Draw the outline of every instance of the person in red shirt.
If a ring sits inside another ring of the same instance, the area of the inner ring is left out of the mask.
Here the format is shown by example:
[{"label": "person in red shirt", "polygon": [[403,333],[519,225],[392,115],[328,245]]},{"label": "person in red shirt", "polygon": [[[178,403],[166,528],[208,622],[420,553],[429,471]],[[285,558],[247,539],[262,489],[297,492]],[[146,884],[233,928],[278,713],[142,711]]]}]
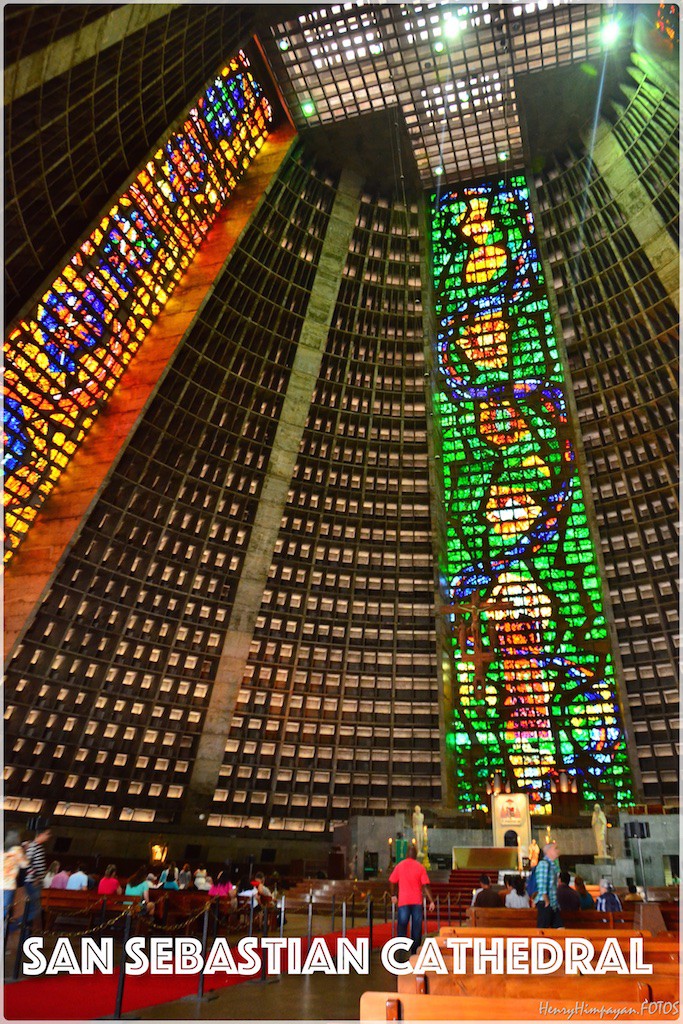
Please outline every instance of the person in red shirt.
[{"label": "person in red shirt", "polygon": [[434,910],[435,906],[429,887],[429,878],[423,865],[417,861],[417,847],[412,843],[408,849],[408,857],[397,864],[388,879],[392,885],[392,902],[398,905],[398,922],[397,933],[399,937],[406,937],[408,922],[411,921],[411,933],[412,943],[410,955],[415,954],[420,944],[423,918],[423,893],[430,901],[429,908],[430,912]]},{"label": "person in red shirt", "polygon": [[100,879],[98,887],[98,894],[109,895],[121,895],[122,889],[116,875],[116,867],[113,863],[106,867],[104,876]]}]

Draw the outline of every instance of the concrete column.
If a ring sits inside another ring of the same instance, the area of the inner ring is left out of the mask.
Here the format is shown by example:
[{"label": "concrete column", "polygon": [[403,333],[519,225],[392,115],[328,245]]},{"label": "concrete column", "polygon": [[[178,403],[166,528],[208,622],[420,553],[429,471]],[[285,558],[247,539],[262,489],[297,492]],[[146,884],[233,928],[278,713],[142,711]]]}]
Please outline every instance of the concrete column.
[{"label": "concrete column", "polygon": [[224,644],[186,799],[185,820],[197,822],[198,811],[208,808],[216,788],[232,718],[248,659],[256,621],[260,608],[310,405],[317,382],[352,234],[360,206],[360,180],[346,170],[342,175],[323,246],[276,434]]},{"label": "concrete column", "polygon": [[450,626],[441,608],[444,603],[444,594],[441,587],[441,568],[446,548],[446,532],[444,482],[442,455],[442,434],[436,401],[440,387],[435,359],[437,331],[435,308],[434,279],[430,244],[431,230],[431,214],[429,200],[423,194],[420,199],[420,239],[425,367],[425,397],[427,413],[427,447],[429,463],[430,506],[433,526],[432,537],[432,549],[434,569],[434,588],[437,672],[439,695],[439,723],[441,766],[441,810],[447,814],[454,814],[456,807],[456,761],[453,748],[447,742],[447,734],[452,731],[454,705],[452,639]]},{"label": "concrete column", "polygon": [[167,16],[180,5],[176,3],[123,4],[77,31],[55,41],[9,66],[4,70],[4,100],[6,104],[20,98],[43,84],[75,67],[154,21]]},{"label": "concrete column", "polygon": [[[598,126],[593,156],[595,166],[607,184],[614,198],[660,279],[672,304],[680,311],[679,280],[679,250],[668,233],[663,220],[652,204],[648,195],[637,174],[607,122],[602,119]],[[588,148],[589,139],[585,139]]]}]

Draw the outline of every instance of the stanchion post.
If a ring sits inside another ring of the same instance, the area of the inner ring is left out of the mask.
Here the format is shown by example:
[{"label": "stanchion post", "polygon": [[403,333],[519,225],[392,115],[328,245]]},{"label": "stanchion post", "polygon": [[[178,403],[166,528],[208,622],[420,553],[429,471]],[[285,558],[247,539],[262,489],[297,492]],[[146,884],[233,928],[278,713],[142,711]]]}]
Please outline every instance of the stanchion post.
[{"label": "stanchion post", "polygon": [[248,934],[250,938],[253,936],[254,907],[254,897],[253,894],[250,898],[249,924],[249,930]]},{"label": "stanchion post", "polygon": [[440,912],[440,897],[438,894],[435,902],[436,902],[436,925],[437,935],[440,931],[440,919],[441,921]]},{"label": "stanchion post", "polygon": [[119,975],[114,1013],[114,1019],[121,1019],[122,1015],[122,1007],[126,975],[127,954],[126,949],[131,932],[133,912],[131,909],[126,916],[124,927],[119,971]]},{"label": "stanchion post", "polygon": [[369,948],[372,952],[373,938],[373,902],[371,896],[368,894],[367,903],[367,921],[369,941]]},{"label": "stanchion post", "polygon": [[220,897],[215,897],[213,903],[213,937],[214,943],[217,938],[219,928],[220,912]]},{"label": "stanchion post", "polygon": [[384,920],[384,924],[386,924],[388,919],[387,902],[387,897],[388,895],[386,890],[383,895],[383,900]]},{"label": "stanchion post", "polygon": [[312,942],[312,921],[313,907],[312,900],[309,895],[308,915],[307,932],[307,952],[310,950]]},{"label": "stanchion post", "polygon": [[451,896],[449,892],[447,895],[447,906],[448,924],[449,928],[451,925]]},{"label": "stanchion post", "polygon": [[[262,941],[261,948],[261,981],[266,983],[267,977],[267,961],[263,944]],[[262,932],[262,940],[268,937],[268,905],[263,905],[262,908],[263,923]]]},{"label": "stanchion post", "polygon": [[429,923],[427,913],[427,900],[425,896],[423,896],[423,913],[424,931],[424,935],[428,937],[429,931]]},{"label": "stanchion post", "polygon": [[204,981],[205,983],[204,966],[208,945],[208,940],[209,918],[211,907],[211,903],[207,902],[203,915],[202,936],[202,968],[200,972],[197,994],[197,998],[201,1000],[204,994]]},{"label": "stanchion post", "polygon": [[342,903],[342,937],[346,938],[347,924],[347,904],[345,899]]},{"label": "stanchion post", "polygon": [[285,913],[286,899],[284,892],[283,892],[281,897],[280,914],[280,937],[282,938],[284,934]]},{"label": "stanchion post", "polygon": [[21,958],[23,950],[23,945],[28,933],[29,919],[29,914],[31,906],[31,902],[27,897],[25,901],[21,924],[16,957],[12,976],[15,981],[19,979],[21,971]]},{"label": "stanchion post", "polygon": [[351,928],[353,929],[355,926],[355,903],[356,895],[355,897],[355,890],[352,894],[351,905]]},{"label": "stanchion post", "polygon": [[391,910],[391,936],[393,939],[396,935],[396,905],[392,899]]},{"label": "stanchion post", "polygon": [[335,893],[332,894],[331,909],[331,929],[330,927],[331,932],[334,932],[335,915],[336,905],[336,898]]}]

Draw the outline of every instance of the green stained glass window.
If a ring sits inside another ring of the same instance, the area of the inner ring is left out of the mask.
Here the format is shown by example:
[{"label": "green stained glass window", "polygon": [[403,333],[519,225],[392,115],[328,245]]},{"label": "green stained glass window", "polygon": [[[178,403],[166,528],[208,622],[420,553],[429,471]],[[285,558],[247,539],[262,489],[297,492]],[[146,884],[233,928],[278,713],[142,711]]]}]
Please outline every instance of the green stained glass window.
[{"label": "green stained glass window", "polygon": [[509,779],[529,794],[534,811],[548,810],[552,782],[562,769],[581,778],[585,798],[594,799],[602,785],[610,784],[620,805],[632,803],[630,776],[596,562],[566,412],[565,385],[537,248],[528,190],[523,176],[508,181],[463,188],[434,199],[432,221],[438,331],[438,363],[444,385],[437,406],[443,427],[443,464],[447,528],[444,572],[452,603],[453,719],[449,742],[455,752],[459,810],[466,811],[485,806],[485,788],[492,769],[503,767]]}]

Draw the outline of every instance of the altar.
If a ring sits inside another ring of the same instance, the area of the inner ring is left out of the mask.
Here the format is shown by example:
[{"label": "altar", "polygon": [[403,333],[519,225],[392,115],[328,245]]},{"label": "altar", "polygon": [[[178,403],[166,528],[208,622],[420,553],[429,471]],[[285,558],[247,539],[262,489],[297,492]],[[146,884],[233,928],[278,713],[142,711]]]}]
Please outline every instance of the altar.
[{"label": "altar", "polygon": [[494,872],[503,871],[518,872],[518,851],[516,847],[482,847],[478,846],[462,847],[453,846],[452,851],[452,870],[461,869],[478,870],[484,872],[490,871]]}]

